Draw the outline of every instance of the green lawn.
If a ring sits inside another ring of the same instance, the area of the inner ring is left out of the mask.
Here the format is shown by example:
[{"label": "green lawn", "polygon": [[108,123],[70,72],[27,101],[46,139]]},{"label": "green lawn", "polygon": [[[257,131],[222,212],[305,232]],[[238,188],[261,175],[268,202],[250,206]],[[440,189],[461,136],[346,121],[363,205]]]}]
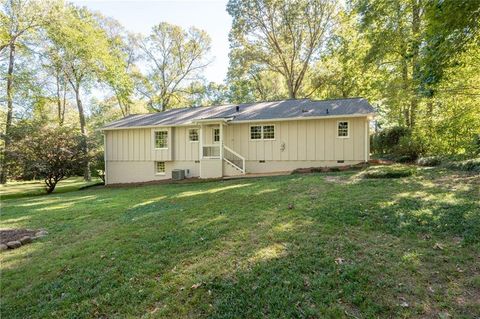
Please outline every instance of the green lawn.
[{"label": "green lawn", "polygon": [[45,228],[50,232],[47,237],[16,250],[1,253],[1,313],[3,318],[268,318],[471,318],[480,314],[480,176],[436,168],[419,170],[411,176],[395,179],[363,179],[360,172],[323,173],[186,184],[157,185],[123,188],[97,188],[51,195],[6,199],[3,203],[0,228]]},{"label": "green lawn", "polygon": [[[0,185],[0,196],[4,199],[9,199],[13,198],[26,197],[38,195],[42,195],[46,194],[45,189],[45,183],[41,180],[35,180],[37,181],[21,182],[10,182],[5,185]],[[101,180],[97,178],[93,178],[91,182],[85,182],[83,177],[73,177],[61,181],[58,183],[53,193],[61,193],[65,192],[74,191],[86,186],[97,184],[101,182]]]}]

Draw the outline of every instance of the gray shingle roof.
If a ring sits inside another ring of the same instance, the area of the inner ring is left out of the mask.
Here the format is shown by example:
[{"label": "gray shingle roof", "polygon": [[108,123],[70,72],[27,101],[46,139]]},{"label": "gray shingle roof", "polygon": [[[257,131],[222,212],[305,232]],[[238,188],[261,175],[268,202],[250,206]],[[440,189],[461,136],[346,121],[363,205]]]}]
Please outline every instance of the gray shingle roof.
[{"label": "gray shingle roof", "polygon": [[[171,126],[192,124],[196,121],[201,120],[229,118],[230,122],[298,118],[361,115],[366,115],[373,114],[374,110],[367,100],[362,98],[349,98],[347,99],[341,99],[317,101],[308,99],[296,99],[268,102],[264,102],[244,104],[234,104],[205,107],[194,107],[173,109],[159,113],[131,115],[106,125],[102,129],[108,129],[149,126]],[[239,111],[235,111],[238,105]]]}]

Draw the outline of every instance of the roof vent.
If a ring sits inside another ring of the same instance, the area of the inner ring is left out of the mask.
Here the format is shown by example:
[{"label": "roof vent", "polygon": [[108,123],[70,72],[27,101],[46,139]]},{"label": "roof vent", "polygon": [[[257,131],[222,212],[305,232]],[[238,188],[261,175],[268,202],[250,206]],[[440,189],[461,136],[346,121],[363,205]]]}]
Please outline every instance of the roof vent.
[{"label": "roof vent", "polygon": [[302,113],[306,113],[310,111],[306,109],[302,109]]},{"label": "roof vent", "polygon": [[238,104],[236,107],[236,112],[239,112],[240,108],[240,107]]},{"label": "roof vent", "polygon": [[329,111],[327,107],[326,112],[326,114],[329,114]]}]

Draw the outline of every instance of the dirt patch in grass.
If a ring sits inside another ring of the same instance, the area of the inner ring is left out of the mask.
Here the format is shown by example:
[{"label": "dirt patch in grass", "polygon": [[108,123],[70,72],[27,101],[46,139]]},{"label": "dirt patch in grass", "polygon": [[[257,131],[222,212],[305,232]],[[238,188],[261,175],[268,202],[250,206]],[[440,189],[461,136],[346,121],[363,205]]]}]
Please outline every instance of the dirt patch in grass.
[{"label": "dirt patch in grass", "polygon": [[5,244],[8,242],[15,241],[19,241],[21,238],[26,236],[33,237],[37,231],[36,230],[26,229],[0,229],[0,244]]},{"label": "dirt patch in grass", "polygon": [[325,180],[328,182],[343,184],[347,184],[349,181],[349,179],[343,176],[325,176]]}]

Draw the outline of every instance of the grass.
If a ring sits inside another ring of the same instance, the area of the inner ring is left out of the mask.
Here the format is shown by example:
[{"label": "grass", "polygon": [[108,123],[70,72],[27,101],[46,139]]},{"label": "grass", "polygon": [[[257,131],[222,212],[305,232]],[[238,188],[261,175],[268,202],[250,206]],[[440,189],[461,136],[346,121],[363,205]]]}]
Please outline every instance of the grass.
[{"label": "grass", "polygon": [[[10,182],[5,185],[0,185],[0,194],[3,199],[7,199],[23,197],[27,197],[41,195],[45,195],[45,183],[41,180],[35,180],[37,181],[19,182]],[[61,193],[79,190],[84,187],[91,186],[97,184],[101,182],[101,180],[97,178],[92,178],[92,182],[85,182],[83,177],[73,177],[61,181],[58,183],[53,193]]]},{"label": "grass", "polygon": [[398,178],[407,177],[413,175],[417,170],[413,167],[409,167],[402,165],[393,165],[391,166],[384,166],[370,167],[364,171],[363,176],[365,178],[375,179],[378,178]]},{"label": "grass", "polygon": [[480,211],[479,176],[437,168],[421,169],[415,175],[397,179],[363,179],[360,172],[320,173],[188,184],[157,185],[123,188],[92,189],[51,195],[8,199],[3,201],[1,228],[47,228],[49,236],[16,250],[1,253],[1,312],[4,318],[301,318],[435,318],[448,314],[454,318],[472,318],[480,313]]}]

